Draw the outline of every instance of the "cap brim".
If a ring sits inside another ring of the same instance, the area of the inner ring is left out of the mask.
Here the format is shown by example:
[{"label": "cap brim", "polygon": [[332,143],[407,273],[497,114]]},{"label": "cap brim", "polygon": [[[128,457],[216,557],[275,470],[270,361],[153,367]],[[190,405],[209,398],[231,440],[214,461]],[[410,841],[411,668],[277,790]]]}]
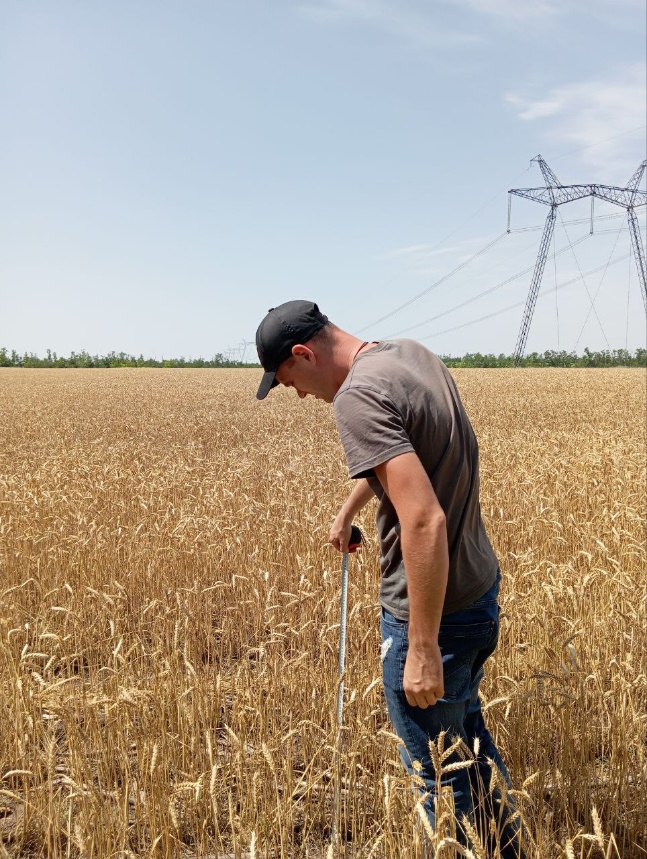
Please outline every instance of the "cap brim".
[{"label": "cap brim", "polygon": [[278,383],[275,377],[276,371],[266,371],[263,376],[256,395],[258,400],[264,399],[272,388],[279,384]]}]

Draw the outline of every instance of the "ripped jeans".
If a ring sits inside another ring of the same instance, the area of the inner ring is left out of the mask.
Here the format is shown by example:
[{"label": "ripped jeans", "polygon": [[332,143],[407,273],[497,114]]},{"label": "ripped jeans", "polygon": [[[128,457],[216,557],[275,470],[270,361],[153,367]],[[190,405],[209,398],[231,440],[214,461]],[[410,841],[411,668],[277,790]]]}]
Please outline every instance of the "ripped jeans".
[{"label": "ripped jeans", "polygon": [[[502,859],[521,859],[525,856],[521,842],[524,836],[517,819],[510,819],[514,812],[514,800],[507,795],[503,802],[501,789],[491,790],[492,762],[500,774],[499,783],[505,794],[511,787],[509,775],[483,719],[478,692],[479,685],[484,675],[483,664],[496,648],[499,628],[498,597],[501,573],[489,591],[468,607],[442,618],[439,635],[439,646],[443,657],[444,695],[434,706],[423,709],[408,704],[403,689],[403,676],[408,647],[408,622],[399,620],[383,608],[381,621],[383,682],[389,717],[400,739],[400,755],[407,770],[425,783],[419,789],[427,794],[424,806],[431,826],[435,829],[435,805],[437,776],[429,750],[430,741],[435,743],[442,732],[447,731],[445,749],[449,748],[454,738],[460,737],[473,754],[477,740],[478,755],[472,765],[440,774],[441,785],[452,787],[457,823],[457,837],[464,844],[468,843],[467,835],[459,824],[465,815],[485,841],[492,838],[489,818],[495,818]],[[459,762],[463,758],[456,752],[444,761],[443,766]]]}]

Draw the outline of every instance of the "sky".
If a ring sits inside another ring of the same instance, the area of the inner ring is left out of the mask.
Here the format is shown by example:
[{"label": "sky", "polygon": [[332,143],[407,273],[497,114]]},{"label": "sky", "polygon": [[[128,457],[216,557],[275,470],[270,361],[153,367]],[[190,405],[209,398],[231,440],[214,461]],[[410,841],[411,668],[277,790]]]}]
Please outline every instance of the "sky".
[{"label": "sky", "polygon": [[[22,353],[119,352],[156,358],[225,356],[255,361],[254,332],[268,309],[292,298],[314,300],[333,322],[366,340],[411,336],[441,355],[514,351],[548,209],[540,203],[514,198],[508,234],[508,189],[545,185],[535,157],[540,153],[563,184],[625,185],[646,156],[646,20],[644,0],[198,0],[0,0],[0,345]],[[561,206],[525,351],[637,348],[646,346],[645,313],[624,210],[596,202],[594,234],[590,236],[590,200]],[[645,242],[645,207],[637,210]]]}]

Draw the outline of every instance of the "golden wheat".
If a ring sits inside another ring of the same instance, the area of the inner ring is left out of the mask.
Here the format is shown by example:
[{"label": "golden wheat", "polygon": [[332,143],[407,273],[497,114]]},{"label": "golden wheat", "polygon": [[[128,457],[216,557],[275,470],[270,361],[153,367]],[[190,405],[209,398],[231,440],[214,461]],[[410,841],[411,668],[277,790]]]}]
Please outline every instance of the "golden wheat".
[{"label": "golden wheat", "polygon": [[[241,370],[0,371],[0,562],[0,849],[3,856],[96,857],[146,856],[323,857],[329,852],[335,758],[340,558],[326,543],[329,524],[350,487],[330,408],[277,390],[261,405],[254,398],[258,372]],[[482,510],[504,574],[502,639],[484,683],[486,717],[513,776],[522,817],[539,856],[644,857],[647,822],[647,618],[645,538],[645,374],[629,370],[463,370],[454,374],[479,438],[482,458]],[[381,695],[377,596],[378,556],[370,506],[360,519],[368,543],[351,561],[339,832],[344,856],[415,857],[424,836],[417,799],[404,777]],[[450,818],[434,836],[437,856],[459,855]],[[475,833],[470,855],[484,855]]]}]

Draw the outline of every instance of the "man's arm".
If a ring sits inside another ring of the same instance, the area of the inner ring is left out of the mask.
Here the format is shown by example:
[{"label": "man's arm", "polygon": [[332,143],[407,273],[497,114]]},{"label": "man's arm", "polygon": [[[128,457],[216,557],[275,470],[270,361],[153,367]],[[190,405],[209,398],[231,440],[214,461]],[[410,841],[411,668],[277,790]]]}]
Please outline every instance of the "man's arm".
[{"label": "man's arm", "polygon": [[350,539],[352,522],[355,515],[375,496],[366,479],[362,478],[357,480],[356,484],[334,520],[329,536],[329,542],[340,552],[348,552],[348,543]]},{"label": "man's arm", "polygon": [[413,452],[408,452],[377,466],[375,472],[396,511],[401,529],[401,541],[409,601],[409,646],[404,673],[404,692],[410,705],[424,708],[434,705],[444,694],[442,659],[438,643],[438,635],[447,583],[449,560],[445,516],[428,477],[417,455]]}]

